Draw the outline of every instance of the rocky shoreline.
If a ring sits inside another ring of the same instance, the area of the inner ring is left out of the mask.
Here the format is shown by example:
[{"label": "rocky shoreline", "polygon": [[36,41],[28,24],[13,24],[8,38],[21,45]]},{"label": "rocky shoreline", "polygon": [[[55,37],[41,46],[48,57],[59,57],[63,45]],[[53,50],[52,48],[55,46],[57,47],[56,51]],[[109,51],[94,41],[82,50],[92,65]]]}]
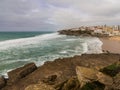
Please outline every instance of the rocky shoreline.
[{"label": "rocky shoreline", "polygon": [[4,77],[1,77],[0,80],[0,86],[1,90],[120,90],[120,54],[104,53],[102,54],[84,54],[80,56],[68,57],[70,58],[57,59],[53,61],[49,61],[45,62],[43,66],[38,67],[33,63],[28,64],[22,67],[16,69],[9,72],[8,73],[9,78],[8,79],[4,79]]}]

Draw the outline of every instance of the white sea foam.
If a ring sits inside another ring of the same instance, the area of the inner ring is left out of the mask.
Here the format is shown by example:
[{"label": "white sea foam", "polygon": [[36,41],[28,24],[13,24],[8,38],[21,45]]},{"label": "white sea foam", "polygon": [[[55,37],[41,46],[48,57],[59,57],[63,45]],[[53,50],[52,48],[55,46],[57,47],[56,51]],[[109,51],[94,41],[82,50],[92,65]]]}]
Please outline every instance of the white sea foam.
[{"label": "white sea foam", "polygon": [[77,39],[67,39],[64,41],[75,41]]},{"label": "white sea foam", "polygon": [[64,54],[68,53],[66,52],[68,51],[62,51],[58,53]]},{"label": "white sea foam", "polygon": [[84,53],[86,53],[88,50],[88,46],[86,42],[84,42],[83,44],[82,42],[83,52]]},{"label": "white sea foam", "polygon": [[[51,61],[57,58],[70,57],[71,57],[75,55],[80,55],[84,53],[101,53],[102,51],[102,42],[97,38],[77,37],[68,37],[64,35],[58,35],[58,33],[51,33],[53,34],[48,34],[36,36],[35,37],[25,38],[15,39],[11,40],[3,41],[0,42],[1,61],[1,66],[4,65],[9,65],[15,63],[24,62],[22,63],[31,62],[35,62],[38,66],[41,65],[46,61]],[[1,70],[0,73],[1,75],[1,73],[6,74],[4,73],[8,70]],[[39,50],[43,50],[41,51],[39,53]],[[22,60],[20,59],[22,56]],[[13,50],[10,49],[13,48]],[[36,56],[33,55],[37,54],[36,55]],[[23,48],[18,48],[21,47]],[[45,49],[44,47],[45,45]],[[21,63],[20,65],[22,65]],[[44,43],[45,42],[47,43]]]},{"label": "white sea foam", "polygon": [[34,44],[40,43],[42,41],[51,39],[60,37],[62,36],[57,34],[59,33],[51,33],[53,34],[48,34],[36,36],[35,37],[25,38],[16,39],[3,41],[0,42],[0,50],[3,50],[14,47],[20,47],[25,45]]},{"label": "white sea foam", "polygon": [[91,39],[86,39],[87,48],[86,46],[86,48],[87,52],[85,52],[89,54],[94,53],[98,53],[96,54],[102,53],[102,43],[103,45],[102,40],[101,42],[99,38],[93,38],[90,40]]}]

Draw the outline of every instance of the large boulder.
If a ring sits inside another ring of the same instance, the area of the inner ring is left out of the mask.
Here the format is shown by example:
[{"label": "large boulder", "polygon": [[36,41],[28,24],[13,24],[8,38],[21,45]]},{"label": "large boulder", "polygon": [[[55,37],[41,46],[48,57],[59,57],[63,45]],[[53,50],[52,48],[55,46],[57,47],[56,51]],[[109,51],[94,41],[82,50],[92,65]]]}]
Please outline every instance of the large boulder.
[{"label": "large boulder", "polygon": [[94,69],[84,67],[78,66],[77,65],[76,70],[77,76],[79,81],[81,85],[82,88],[86,83],[97,81],[98,81],[103,84],[107,86],[109,86],[113,84],[113,79],[111,77],[104,74]]},{"label": "large boulder", "polygon": [[4,87],[6,85],[6,81],[2,75],[0,78],[0,89]]},{"label": "large boulder", "polygon": [[27,64],[22,67],[16,69],[9,72],[8,73],[9,81],[8,79],[9,84],[14,83],[22,78],[26,77],[27,75],[31,73],[37,69],[37,67],[34,63],[30,63],[28,64]]},{"label": "large boulder", "polygon": [[30,85],[25,88],[25,90],[56,90],[54,88],[49,85],[45,85],[47,84],[40,82],[37,84]]}]

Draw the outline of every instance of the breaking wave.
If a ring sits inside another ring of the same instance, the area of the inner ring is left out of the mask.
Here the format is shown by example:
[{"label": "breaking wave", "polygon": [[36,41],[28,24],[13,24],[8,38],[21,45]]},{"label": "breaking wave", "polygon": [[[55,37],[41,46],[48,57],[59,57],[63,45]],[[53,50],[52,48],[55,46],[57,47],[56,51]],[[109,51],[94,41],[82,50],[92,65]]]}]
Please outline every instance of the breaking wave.
[{"label": "breaking wave", "polygon": [[57,33],[53,33],[49,34],[45,34],[32,37],[26,38],[15,39],[3,41],[0,42],[0,63],[0,74],[5,74],[7,70],[8,71],[11,70],[27,63],[31,62],[35,62],[38,66],[43,64],[46,61],[51,61],[57,58],[71,57],[75,55],[80,55],[84,53],[89,53],[87,54],[94,53],[102,53],[102,43],[98,38],[88,37],[78,37],[72,36],[60,35]]}]

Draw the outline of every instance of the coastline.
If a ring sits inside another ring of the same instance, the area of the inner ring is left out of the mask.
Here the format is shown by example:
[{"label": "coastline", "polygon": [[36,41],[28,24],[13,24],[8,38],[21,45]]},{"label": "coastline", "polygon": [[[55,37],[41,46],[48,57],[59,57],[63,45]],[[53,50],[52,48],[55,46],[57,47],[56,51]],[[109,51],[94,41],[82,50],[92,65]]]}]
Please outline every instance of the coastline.
[{"label": "coastline", "polygon": [[[104,80],[102,81],[106,80],[104,77],[98,76],[98,72],[104,75],[104,73],[101,73],[100,69],[101,70],[110,65],[113,64],[117,63],[117,65],[119,65],[120,57],[120,42],[117,38],[117,40],[114,40],[112,37],[111,39],[107,37],[98,37],[103,43],[102,50],[103,48],[104,52],[99,54],[83,54],[80,56],[75,55],[74,57],[62,58],[61,60],[60,58],[56,59],[53,61],[49,61],[45,62],[42,66],[37,67],[34,63],[30,63],[14,70],[8,72],[8,79],[3,78],[5,77],[0,77],[0,89],[2,90],[35,90],[37,89],[33,89],[35,84],[36,85],[38,86],[36,87],[40,89],[38,90],[72,90],[70,89],[56,89],[57,87],[62,88],[67,87],[63,85],[69,84],[69,80],[74,79],[78,80],[79,79],[77,74],[79,73],[76,71],[76,67],[84,68],[86,73],[85,76],[86,74],[90,75],[86,70],[90,71],[90,74],[92,72],[94,75],[96,72],[96,76],[101,79],[100,81]],[[108,82],[109,84],[109,80],[113,77],[109,77],[109,74],[108,76],[104,76],[108,78],[109,78]],[[116,75],[120,72],[120,66],[118,66],[118,72]],[[90,80],[93,79],[91,75],[88,79]],[[80,85],[82,83],[75,81],[76,83]],[[103,82],[101,83],[104,84],[106,87],[106,84]],[[76,90],[83,90],[81,89],[73,89]],[[46,89],[43,89],[44,86]],[[113,83],[113,81],[110,82]],[[98,80],[97,78],[96,81]],[[91,70],[92,68],[93,70]],[[61,85],[62,83],[62,87]],[[33,88],[31,88],[32,86]],[[81,88],[80,86],[79,88]],[[74,77],[76,78],[73,78]],[[2,89],[1,88],[2,86]],[[50,89],[51,88],[53,89]]]},{"label": "coastline", "polygon": [[103,43],[102,48],[104,53],[105,52],[107,51],[111,53],[116,53],[120,54],[120,40],[118,38],[114,37],[99,37],[99,38]]},{"label": "coastline", "polygon": [[[41,86],[40,82],[41,82],[45,85],[49,85],[51,87],[55,87],[59,85],[61,85],[61,83],[63,83],[68,80],[72,77],[76,77],[76,67],[78,66],[82,67],[91,68],[98,70],[114,63],[119,62],[120,56],[120,54],[104,53],[100,54],[84,54],[80,56],[68,57],[70,58],[57,59],[53,61],[48,61],[44,63],[44,65],[37,67],[36,67],[34,63],[28,64],[23,67],[18,68],[9,72],[8,73],[9,79],[8,79],[4,82],[5,84],[2,90],[37,90],[35,89],[26,89],[26,87],[29,88],[29,86],[34,85],[39,85],[39,90],[55,90],[53,89],[49,89],[48,86],[44,86],[48,88],[46,89],[41,89],[40,84]],[[65,90],[63,89],[54,89],[57,90]],[[70,89],[65,89],[68,90],[72,90]],[[77,90],[76,88],[75,90]]]}]

